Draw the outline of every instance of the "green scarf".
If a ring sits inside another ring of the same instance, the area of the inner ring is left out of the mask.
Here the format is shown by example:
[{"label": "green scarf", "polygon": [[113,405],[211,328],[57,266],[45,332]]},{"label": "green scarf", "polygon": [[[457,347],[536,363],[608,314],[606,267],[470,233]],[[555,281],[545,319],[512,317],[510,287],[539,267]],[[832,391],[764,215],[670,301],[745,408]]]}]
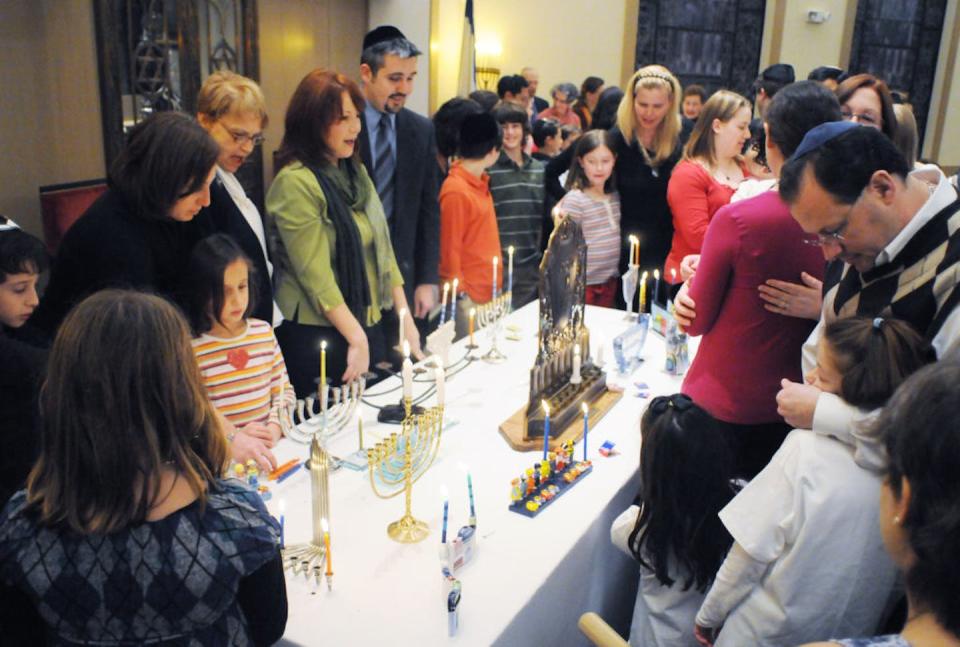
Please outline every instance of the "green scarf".
[{"label": "green scarf", "polygon": [[337,233],[334,264],[338,285],[350,310],[360,322],[366,322],[366,308],[370,305],[369,290],[363,265],[363,252],[358,229],[354,220],[353,212],[362,212],[366,214],[373,231],[381,308],[390,309],[393,305],[389,257],[393,254],[388,227],[382,205],[364,166],[352,158],[338,160],[338,165],[326,164],[310,168],[316,176],[327,201],[327,211]]}]

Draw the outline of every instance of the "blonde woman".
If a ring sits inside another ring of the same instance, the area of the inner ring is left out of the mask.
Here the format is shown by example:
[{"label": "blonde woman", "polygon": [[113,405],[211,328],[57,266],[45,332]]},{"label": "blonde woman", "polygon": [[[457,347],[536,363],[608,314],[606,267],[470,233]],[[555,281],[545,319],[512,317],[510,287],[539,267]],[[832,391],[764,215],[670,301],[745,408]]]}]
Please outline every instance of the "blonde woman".
[{"label": "blonde woman", "polygon": [[727,204],[739,185],[750,174],[740,153],[750,135],[751,103],[737,93],[722,90],[713,94],[705,105],[684,150],[684,158],[675,168],[670,180],[667,195],[674,229],[672,245],[664,270],[665,278],[672,283],[681,282],[680,263],[685,256],[700,253],[708,224],[718,209]]},{"label": "blonde woman", "polygon": [[679,108],[682,92],[679,82],[667,68],[659,65],[651,65],[639,69],[628,82],[618,110],[616,125],[611,131],[616,157],[615,175],[622,208],[621,230],[623,239],[622,250],[627,249],[626,238],[631,235],[639,236],[641,244],[641,264],[645,267],[661,267],[669,250],[672,231],[670,210],[667,201],[667,188],[671,173],[680,158],[683,138]]},{"label": "blonde woman", "polygon": [[257,307],[252,316],[278,326],[283,320],[279,308],[274,304],[272,282],[273,267],[268,254],[263,219],[255,204],[248,198],[242,185],[235,175],[253,152],[264,140],[263,132],[268,122],[264,97],[259,87],[253,80],[229,71],[219,71],[209,76],[200,90],[197,105],[197,120],[220,147],[215,178],[210,188],[210,205],[204,210],[217,232],[228,234],[236,241],[253,264],[251,289],[255,290]]}]

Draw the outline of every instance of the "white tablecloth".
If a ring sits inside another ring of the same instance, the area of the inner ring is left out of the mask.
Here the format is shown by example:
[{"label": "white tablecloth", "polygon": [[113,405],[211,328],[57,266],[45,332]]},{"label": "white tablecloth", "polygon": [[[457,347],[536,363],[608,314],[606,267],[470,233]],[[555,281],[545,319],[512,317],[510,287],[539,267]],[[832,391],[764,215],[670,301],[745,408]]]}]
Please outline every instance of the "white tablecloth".
[{"label": "white tablecloth", "polygon": [[[456,423],[444,431],[437,461],[413,487],[413,515],[430,524],[431,536],[417,544],[398,544],[387,537],[386,525],[403,515],[403,495],[384,501],[373,494],[367,474],[344,469],[331,473],[331,548],[334,576],[332,593],[287,573],[289,618],[283,645],[588,645],[575,626],[581,612],[596,611],[626,636],[636,593],[638,567],[611,545],[608,530],[613,519],[632,502],[638,486],[639,419],[647,400],[637,397],[632,382],[647,381],[654,395],[678,391],[681,379],[665,374],[663,340],[651,333],[646,341],[645,362],[629,380],[615,374],[611,342],[625,327],[624,312],[588,306],[585,319],[595,348],[602,336],[610,379],[628,384],[623,398],[589,434],[589,456],[595,466],[591,475],[533,520],[508,510],[511,481],[539,458],[539,453],[513,452],[498,432],[498,425],[527,401],[529,370],[536,352],[536,302],[512,314],[506,323],[520,326],[521,342],[500,340],[508,360],[496,366],[477,361],[447,381],[446,419]],[[447,635],[446,583],[441,576],[438,549],[442,510],[441,485],[450,492],[450,534],[466,523],[469,512],[465,469],[472,474],[478,521],[478,554],[457,576],[463,583],[459,633],[452,638]],[[270,511],[277,515],[280,501],[284,501],[287,545],[307,540],[311,534],[309,475],[303,470],[273,489]],[[364,442],[369,446],[398,427],[377,424],[374,409],[363,406]],[[358,448],[355,426],[334,439],[328,449],[335,455],[345,455]],[[279,461],[307,454],[307,447],[283,440],[276,452]],[[606,439],[616,442],[617,455],[604,459],[596,450]],[[396,377],[370,388],[371,395],[396,385]],[[379,404],[398,401],[396,392],[370,400]],[[489,346],[485,330],[476,335],[482,354]],[[451,362],[464,356],[461,342],[451,351]],[[416,383],[415,396],[429,385]]]}]

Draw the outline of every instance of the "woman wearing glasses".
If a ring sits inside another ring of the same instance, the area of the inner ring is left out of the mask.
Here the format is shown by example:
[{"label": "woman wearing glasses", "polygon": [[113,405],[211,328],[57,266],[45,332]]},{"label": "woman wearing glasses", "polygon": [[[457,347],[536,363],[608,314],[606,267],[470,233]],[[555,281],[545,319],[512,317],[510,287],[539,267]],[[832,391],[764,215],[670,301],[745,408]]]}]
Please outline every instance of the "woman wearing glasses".
[{"label": "woman wearing glasses", "polygon": [[852,76],[840,83],[836,90],[837,97],[840,103],[844,120],[853,121],[861,125],[881,130],[889,139],[894,140],[897,132],[897,121],[893,106],[892,96],[886,82],[866,73]]},{"label": "woman wearing glasses", "polygon": [[[802,345],[814,326],[814,321],[784,315],[777,309],[765,308],[757,289],[768,279],[799,282],[802,275],[822,279],[824,262],[819,248],[804,243],[808,240],[775,189],[723,207],[715,214],[706,231],[702,253],[696,272],[683,286],[678,297],[678,319],[690,334],[703,336],[696,356],[681,389],[718,419],[734,450],[737,476],[751,478],[764,467],[791,429],[777,413],[776,395],[782,378],[800,379],[800,358]],[[777,176],[786,159],[796,150],[808,130],[826,121],[840,121],[840,106],[832,93],[815,82],[807,81],[788,85],[777,93],[767,110],[765,119],[767,160]],[[696,307],[696,318],[687,319],[681,306],[689,295]]]},{"label": "woman wearing glasses", "polygon": [[268,122],[263,95],[258,85],[252,80],[229,71],[222,71],[210,75],[201,88],[198,99],[197,114],[198,121],[220,147],[215,178],[210,188],[210,205],[205,211],[217,231],[231,235],[255,266],[251,277],[256,291],[256,307],[251,316],[271,323],[275,327],[281,323],[282,315],[273,300],[272,278],[273,268],[268,255],[263,218],[255,205],[247,196],[243,187],[235,175],[255,149],[264,139],[262,133]]}]

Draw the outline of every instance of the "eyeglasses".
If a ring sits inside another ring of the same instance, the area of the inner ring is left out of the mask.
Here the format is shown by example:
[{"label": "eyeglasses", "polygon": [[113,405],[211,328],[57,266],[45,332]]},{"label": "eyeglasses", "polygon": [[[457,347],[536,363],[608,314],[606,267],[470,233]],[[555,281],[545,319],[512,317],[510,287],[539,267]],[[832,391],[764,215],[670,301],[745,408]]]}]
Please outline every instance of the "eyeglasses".
[{"label": "eyeglasses", "polygon": [[847,211],[841,224],[832,230],[815,234],[815,237],[807,238],[803,239],[803,243],[814,246],[825,246],[833,244],[839,245],[844,243],[846,239],[843,234],[849,225],[850,219],[854,209],[859,202],[859,197],[850,207]]},{"label": "eyeglasses", "polygon": [[842,107],[841,114],[844,121],[854,121],[858,123],[870,126],[878,126],[880,122],[880,118],[877,116],[870,113],[854,113],[848,109]]},{"label": "eyeglasses", "polygon": [[236,144],[242,145],[250,142],[255,147],[261,145],[265,140],[265,136],[261,133],[257,133],[252,135],[245,132],[236,130],[228,127],[221,122],[218,122],[231,136]]}]

